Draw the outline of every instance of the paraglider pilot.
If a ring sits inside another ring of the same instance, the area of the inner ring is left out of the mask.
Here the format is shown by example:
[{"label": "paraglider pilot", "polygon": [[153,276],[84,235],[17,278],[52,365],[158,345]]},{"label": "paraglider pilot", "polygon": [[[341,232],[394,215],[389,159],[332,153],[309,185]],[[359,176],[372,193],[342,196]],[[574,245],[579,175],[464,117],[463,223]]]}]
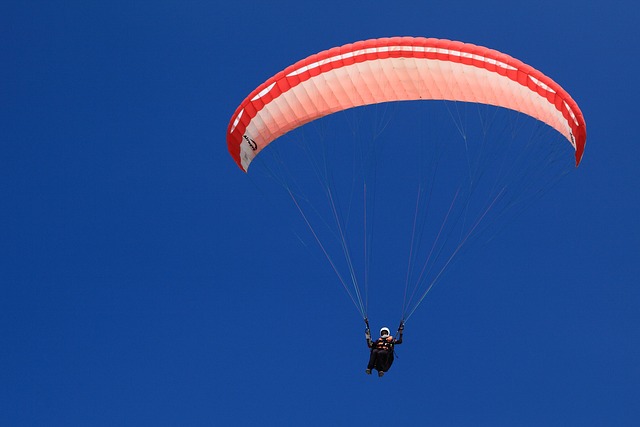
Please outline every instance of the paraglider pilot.
[{"label": "paraglider pilot", "polygon": [[394,360],[394,346],[402,343],[404,327],[404,321],[402,321],[398,329],[398,337],[397,339],[390,335],[390,330],[386,327],[381,328],[380,333],[380,337],[376,341],[372,341],[369,327],[367,321],[367,326],[365,333],[368,347],[371,348],[370,359],[366,371],[367,374],[371,374],[373,369],[378,370],[378,376],[381,377],[387,372]]}]

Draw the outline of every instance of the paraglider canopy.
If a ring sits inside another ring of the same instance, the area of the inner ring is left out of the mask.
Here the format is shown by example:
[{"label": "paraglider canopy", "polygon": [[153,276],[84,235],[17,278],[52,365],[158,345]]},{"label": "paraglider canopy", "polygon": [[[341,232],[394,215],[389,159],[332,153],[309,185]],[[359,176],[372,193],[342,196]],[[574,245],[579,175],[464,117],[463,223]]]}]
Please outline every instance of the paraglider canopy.
[{"label": "paraglider canopy", "polygon": [[536,69],[510,56],[492,49],[456,41],[415,37],[394,37],[368,40],[333,48],[308,57],[281,71],[258,87],[242,102],[233,115],[228,126],[227,141],[229,152],[242,170],[247,171],[254,157],[273,140],[295,128],[325,115],[357,106],[400,100],[443,100],[462,101],[494,105],[518,111],[538,119],[560,132],[574,146],[576,166],[580,163],[585,148],[586,130],[584,118],[575,101],[554,81]]}]

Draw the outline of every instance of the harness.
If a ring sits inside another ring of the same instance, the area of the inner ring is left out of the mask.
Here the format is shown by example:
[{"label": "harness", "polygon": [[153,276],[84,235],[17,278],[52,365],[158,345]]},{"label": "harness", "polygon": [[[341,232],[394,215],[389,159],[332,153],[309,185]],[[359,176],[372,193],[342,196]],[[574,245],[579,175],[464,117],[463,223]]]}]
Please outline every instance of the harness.
[{"label": "harness", "polygon": [[382,337],[375,341],[375,348],[381,350],[393,350],[393,338],[391,335],[383,339]]}]

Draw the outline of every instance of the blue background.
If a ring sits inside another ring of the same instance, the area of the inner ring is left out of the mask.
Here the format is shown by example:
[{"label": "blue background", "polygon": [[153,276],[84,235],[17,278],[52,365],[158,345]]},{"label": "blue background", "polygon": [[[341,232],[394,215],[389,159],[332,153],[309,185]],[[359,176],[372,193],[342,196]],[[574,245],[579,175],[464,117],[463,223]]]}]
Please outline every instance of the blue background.
[{"label": "blue background", "polygon": [[[1,58],[0,168],[0,425],[13,426],[371,425],[379,416],[396,425],[480,426],[634,426],[640,423],[639,212],[640,177],[635,169],[640,152],[637,135],[638,6],[636,2],[543,1],[511,4],[500,1],[324,1],[318,2],[249,1],[224,3],[203,1],[3,2],[0,6]],[[587,121],[588,141],[582,165],[508,227],[507,231],[452,272],[416,312],[393,370],[382,379],[363,375],[367,355],[361,321],[328,268],[302,248],[297,234],[290,232],[291,206],[271,206],[226,153],[225,132],[231,114],[248,93],[273,74],[308,54],[357,40],[394,35],[410,35],[453,39],[491,47],[524,60],[559,82],[578,101]]]}]

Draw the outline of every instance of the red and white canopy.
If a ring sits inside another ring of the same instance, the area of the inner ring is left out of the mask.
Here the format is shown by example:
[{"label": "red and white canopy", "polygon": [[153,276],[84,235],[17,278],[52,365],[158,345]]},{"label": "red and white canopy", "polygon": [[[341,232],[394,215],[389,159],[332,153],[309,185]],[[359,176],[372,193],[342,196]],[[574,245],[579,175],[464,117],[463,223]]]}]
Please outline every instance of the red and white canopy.
[{"label": "red and white canopy", "polygon": [[576,166],[580,163],[585,148],[586,130],[584,118],[577,104],[563,88],[539,71],[510,56],[491,49],[461,42],[429,38],[395,37],[368,40],[333,48],[308,57],[281,71],[258,87],[241,103],[231,118],[227,132],[228,149],[237,164],[246,172],[254,157],[267,145],[283,134],[313,120],[335,112],[354,107],[383,102],[405,100],[445,100],[471,102],[494,105],[518,111],[533,117],[549,125],[565,136],[575,149]]}]

